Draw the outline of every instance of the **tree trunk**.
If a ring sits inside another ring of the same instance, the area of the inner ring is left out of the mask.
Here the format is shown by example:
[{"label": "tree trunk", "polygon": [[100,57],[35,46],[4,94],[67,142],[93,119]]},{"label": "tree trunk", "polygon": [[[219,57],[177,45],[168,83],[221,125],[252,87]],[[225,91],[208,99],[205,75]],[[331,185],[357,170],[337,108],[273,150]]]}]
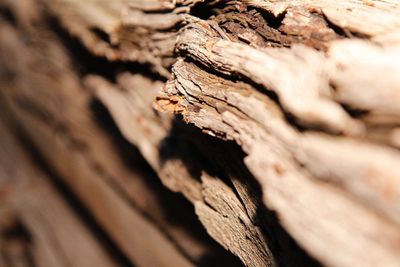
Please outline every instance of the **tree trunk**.
[{"label": "tree trunk", "polygon": [[0,262],[0,266],[359,266],[400,266],[400,45],[400,6],[397,0],[375,1],[282,1],[254,0],[232,1],[176,0],[172,1],[140,0],[0,0]]}]

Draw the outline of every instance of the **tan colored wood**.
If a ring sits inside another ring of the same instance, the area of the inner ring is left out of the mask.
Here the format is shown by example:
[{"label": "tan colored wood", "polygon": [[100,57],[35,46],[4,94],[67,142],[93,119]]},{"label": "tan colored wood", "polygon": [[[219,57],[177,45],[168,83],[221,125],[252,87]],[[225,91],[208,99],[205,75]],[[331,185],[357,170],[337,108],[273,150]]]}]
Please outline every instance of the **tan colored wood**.
[{"label": "tan colored wood", "polygon": [[[139,182],[129,182],[124,177],[128,174],[113,150],[115,145],[94,122],[87,104],[95,98],[105,106],[123,137],[137,148],[166,187],[185,196],[194,206],[194,211],[211,236],[248,266],[292,266],[294,261],[284,259],[289,249],[277,241],[283,233],[275,230],[278,223],[301,247],[321,264],[329,266],[399,266],[400,218],[399,120],[400,72],[400,7],[398,1],[322,1],[312,0],[275,1],[259,0],[225,1],[176,0],[172,1],[40,0],[25,0],[18,3],[11,1],[1,2],[17,17],[18,25],[4,26],[1,34],[2,58],[7,71],[13,70],[24,77],[7,80],[1,91],[12,108],[15,121],[22,125],[50,163],[65,176],[65,180],[96,215],[132,259],[145,265],[153,262],[141,257],[146,247],[152,247],[160,255],[150,260],[168,261],[161,249],[150,242],[133,253],[128,246],[138,241],[112,227],[116,223],[124,229],[126,221],[148,226],[132,215],[129,219],[121,215],[128,212],[126,204],[110,185],[118,186],[143,210],[146,206],[135,194],[148,188]],[[176,254],[181,265],[192,264],[179,256],[184,244],[169,224],[162,224],[163,216],[155,216],[164,230],[177,240],[177,246],[171,245],[157,229],[141,229],[157,236]],[[114,207],[117,219],[103,212],[88,189],[81,189],[90,180],[95,192],[104,196],[102,205]],[[80,62],[78,53],[88,53],[89,57],[102,60],[101,67],[88,63],[80,74],[68,55]],[[14,41],[8,37],[13,31],[25,37],[37,31],[37,46],[30,50],[18,36]],[[259,221],[272,216],[262,208],[267,208],[278,215],[275,227]],[[70,42],[75,41],[82,51],[63,45],[57,38],[57,32]],[[202,255],[207,246],[197,241],[190,242],[198,245],[195,253],[188,250],[187,255]],[[48,70],[32,71],[32,64],[58,66]],[[48,29],[42,34],[28,22],[36,22]],[[56,61],[37,52],[39,47],[47,49]],[[43,5],[35,12],[25,10],[36,3]],[[263,207],[257,194],[257,182],[261,189]],[[294,245],[304,261],[310,259]],[[40,21],[44,14],[55,21]],[[238,167],[231,167],[227,160],[232,159]],[[55,148],[61,156],[51,157]],[[52,28],[45,25],[53,22],[57,25]],[[288,237],[284,244],[292,242]]]}]

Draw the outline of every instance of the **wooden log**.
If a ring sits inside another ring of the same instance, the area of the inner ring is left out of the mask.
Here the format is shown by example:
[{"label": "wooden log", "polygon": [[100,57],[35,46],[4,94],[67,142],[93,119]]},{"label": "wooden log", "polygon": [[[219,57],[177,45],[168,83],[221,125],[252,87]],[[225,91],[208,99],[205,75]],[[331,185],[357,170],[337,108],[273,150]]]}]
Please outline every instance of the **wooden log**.
[{"label": "wooden log", "polygon": [[[124,1],[26,0],[20,1],[2,0],[1,57],[4,67],[1,77],[1,93],[12,120],[23,129],[27,137],[72,190],[89,208],[103,227],[134,263],[145,266],[168,264],[185,265],[200,264],[203,255],[218,250],[214,243],[194,237],[186,227],[176,228],[165,220],[168,212],[151,195],[155,191],[140,179],[133,181],[127,177],[147,177],[141,169],[129,170],[122,162],[119,150],[134,145],[166,187],[181,194],[193,204],[195,213],[209,235],[248,266],[302,265],[353,266],[399,266],[400,215],[399,118],[400,7],[397,1],[270,1],[266,0],[220,1],[181,0],[171,1]],[[109,112],[115,124],[97,124],[105,121],[104,114],[93,114],[93,101],[99,101]],[[134,235],[153,233],[157,238],[140,246]],[[150,215],[152,221],[136,213],[150,208],[158,210]],[[166,257],[162,242],[175,255],[173,261]],[[138,233],[125,227],[129,224],[142,225]],[[114,207],[112,215],[104,211],[103,206]],[[150,247],[156,257],[144,256]],[[133,202],[136,208],[129,207],[125,198]],[[119,130],[104,133],[115,125]],[[101,205],[92,193],[101,196]],[[146,165],[143,160],[136,165]]]}]

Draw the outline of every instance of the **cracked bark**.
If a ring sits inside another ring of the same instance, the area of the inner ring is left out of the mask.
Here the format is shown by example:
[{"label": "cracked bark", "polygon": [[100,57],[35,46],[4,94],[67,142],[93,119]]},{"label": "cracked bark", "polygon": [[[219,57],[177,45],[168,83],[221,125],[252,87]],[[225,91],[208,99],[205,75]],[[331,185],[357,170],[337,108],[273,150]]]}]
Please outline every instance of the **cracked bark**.
[{"label": "cracked bark", "polygon": [[[227,262],[238,263],[232,255],[225,253],[201,231],[191,229],[194,213],[210,236],[247,266],[378,266],[396,266],[400,263],[398,226],[400,222],[399,115],[399,19],[400,7],[396,1],[204,1],[197,0],[151,1],[2,0],[0,44],[2,105],[10,118],[64,183],[87,208],[99,224],[131,261],[140,266],[186,266]],[[169,196],[161,185],[148,184],[147,179],[158,179],[171,191],[182,194],[192,205],[175,202],[181,208],[175,215],[180,224],[170,222]],[[153,236],[140,242],[135,236]]]}]

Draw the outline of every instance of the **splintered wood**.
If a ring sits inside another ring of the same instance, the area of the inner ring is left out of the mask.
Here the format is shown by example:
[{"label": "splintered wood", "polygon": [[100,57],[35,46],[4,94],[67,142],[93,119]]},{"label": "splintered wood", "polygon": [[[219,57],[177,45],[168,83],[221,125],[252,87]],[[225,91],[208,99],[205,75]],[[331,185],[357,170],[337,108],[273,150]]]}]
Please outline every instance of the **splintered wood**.
[{"label": "splintered wood", "polygon": [[[0,265],[36,266],[119,266],[127,263],[139,266],[316,266],[352,267],[357,266],[400,266],[400,2],[393,0],[353,1],[183,0],[166,1],[148,0],[0,0],[0,104],[2,111],[1,144],[13,139],[0,154],[0,211],[12,219],[0,221]],[[85,216],[67,201],[71,196],[86,211]],[[1,193],[12,184],[18,187],[4,198]],[[16,160],[23,162],[17,169],[11,167]],[[43,227],[45,220],[54,231]],[[92,223],[83,223],[88,215]]]}]

